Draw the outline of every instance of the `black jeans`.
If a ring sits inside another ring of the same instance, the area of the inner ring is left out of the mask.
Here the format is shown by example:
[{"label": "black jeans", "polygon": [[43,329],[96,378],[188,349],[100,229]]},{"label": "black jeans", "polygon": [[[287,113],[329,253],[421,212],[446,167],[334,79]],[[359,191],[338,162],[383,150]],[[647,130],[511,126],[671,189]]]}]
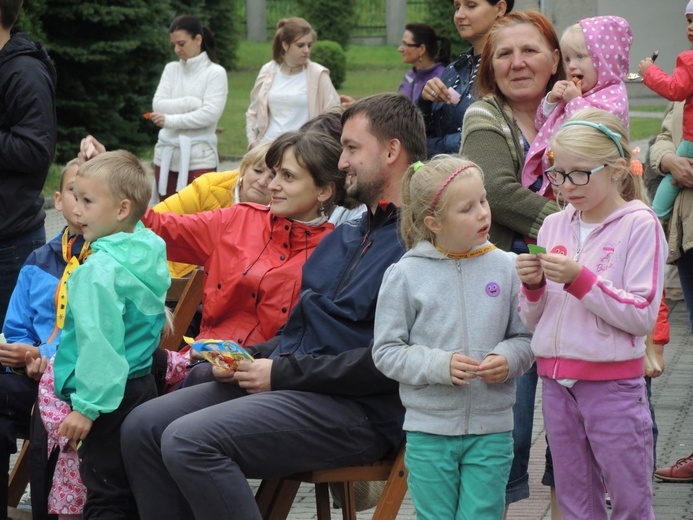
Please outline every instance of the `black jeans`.
[{"label": "black jeans", "polygon": [[44,226],[33,231],[12,239],[0,240],[0,327],[4,322],[8,304],[16,283],[19,272],[26,259],[32,251],[45,244],[46,240]]},{"label": "black jeans", "polygon": [[693,248],[684,253],[677,261],[678,272],[682,288],[682,290],[686,306],[689,315],[690,329],[693,333]]},{"label": "black jeans", "polygon": [[47,433],[44,427],[37,402],[34,407],[31,418],[30,439],[31,443],[29,451],[30,463],[31,508],[32,520],[58,520],[58,515],[48,515],[48,498],[52,483],[56,464],[60,449],[55,449],[47,458]]},{"label": "black jeans", "polygon": [[120,446],[121,427],[128,414],[137,406],[157,396],[156,386],[152,374],[142,377],[128,380],[125,387],[124,397],[119,407],[113,412],[100,415],[94,422],[90,431],[78,451],[80,462],[80,474],[83,482],[87,489],[87,498],[84,510],[84,520],[94,519],[105,520],[115,519],[130,520],[138,518],[136,507],[124,467]]}]

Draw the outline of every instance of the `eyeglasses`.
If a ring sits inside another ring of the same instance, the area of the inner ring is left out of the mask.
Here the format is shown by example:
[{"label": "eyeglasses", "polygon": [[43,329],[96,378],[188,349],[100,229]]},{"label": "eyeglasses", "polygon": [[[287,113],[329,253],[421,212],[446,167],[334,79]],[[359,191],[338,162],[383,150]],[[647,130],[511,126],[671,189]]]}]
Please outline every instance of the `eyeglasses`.
[{"label": "eyeglasses", "polygon": [[564,184],[567,179],[575,186],[583,186],[588,184],[591,175],[604,169],[608,164],[602,164],[589,171],[581,170],[576,170],[566,173],[555,170],[553,167],[544,172],[549,182],[555,186],[560,186]]},{"label": "eyeglasses", "polygon": [[418,47],[422,44],[411,43],[408,43],[404,41],[402,41],[401,44],[401,46],[412,47]]}]

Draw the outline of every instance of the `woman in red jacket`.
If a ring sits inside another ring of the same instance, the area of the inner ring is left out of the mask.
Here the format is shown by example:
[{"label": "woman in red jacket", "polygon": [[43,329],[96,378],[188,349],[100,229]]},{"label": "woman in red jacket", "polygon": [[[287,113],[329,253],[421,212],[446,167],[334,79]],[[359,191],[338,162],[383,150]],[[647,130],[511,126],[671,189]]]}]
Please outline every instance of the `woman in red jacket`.
[{"label": "woman in red jacket", "polygon": [[271,198],[270,207],[252,203],[242,203],[226,208],[189,215],[161,214],[148,210],[143,220],[145,225],[153,230],[166,241],[169,260],[202,265],[206,276],[199,338],[229,339],[242,346],[255,344],[271,338],[284,323],[299,296],[302,267],[320,240],[335,227],[327,222],[330,211],[343,200],[345,176],[337,167],[341,149],[333,138],[322,134],[289,132],[279,137],[267,152],[266,161],[275,174],[270,184]]}]

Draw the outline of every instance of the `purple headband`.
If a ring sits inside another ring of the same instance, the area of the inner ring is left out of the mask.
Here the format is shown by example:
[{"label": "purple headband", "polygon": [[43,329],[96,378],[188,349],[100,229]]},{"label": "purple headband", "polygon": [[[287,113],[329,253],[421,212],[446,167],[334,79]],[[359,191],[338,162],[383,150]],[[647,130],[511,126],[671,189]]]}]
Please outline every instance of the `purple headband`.
[{"label": "purple headband", "polygon": [[477,165],[473,163],[471,163],[461,167],[450,175],[440,188],[433,199],[430,208],[432,213],[435,213],[435,208],[440,197],[442,193],[449,184],[462,172]]}]

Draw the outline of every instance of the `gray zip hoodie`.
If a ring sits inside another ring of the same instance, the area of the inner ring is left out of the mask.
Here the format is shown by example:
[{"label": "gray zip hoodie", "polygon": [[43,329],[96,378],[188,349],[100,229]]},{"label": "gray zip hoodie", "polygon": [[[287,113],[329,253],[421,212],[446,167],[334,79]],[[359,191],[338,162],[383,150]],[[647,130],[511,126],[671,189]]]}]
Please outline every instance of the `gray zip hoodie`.
[{"label": "gray zip hoodie", "polygon": [[[531,335],[522,323],[517,313],[520,282],[515,270],[515,254],[496,249],[477,256],[455,261],[437,251],[431,243],[424,241],[419,243],[386,271],[377,301],[373,357],[378,370],[400,383],[400,397],[406,409],[404,430],[443,435],[485,434],[509,431],[513,428],[512,406],[515,400],[515,377],[524,373],[534,362],[530,347]],[[450,374],[451,357],[456,351],[481,362],[489,354],[502,355],[508,360],[509,376],[503,383],[487,384],[478,377],[465,386],[453,386]]]}]

